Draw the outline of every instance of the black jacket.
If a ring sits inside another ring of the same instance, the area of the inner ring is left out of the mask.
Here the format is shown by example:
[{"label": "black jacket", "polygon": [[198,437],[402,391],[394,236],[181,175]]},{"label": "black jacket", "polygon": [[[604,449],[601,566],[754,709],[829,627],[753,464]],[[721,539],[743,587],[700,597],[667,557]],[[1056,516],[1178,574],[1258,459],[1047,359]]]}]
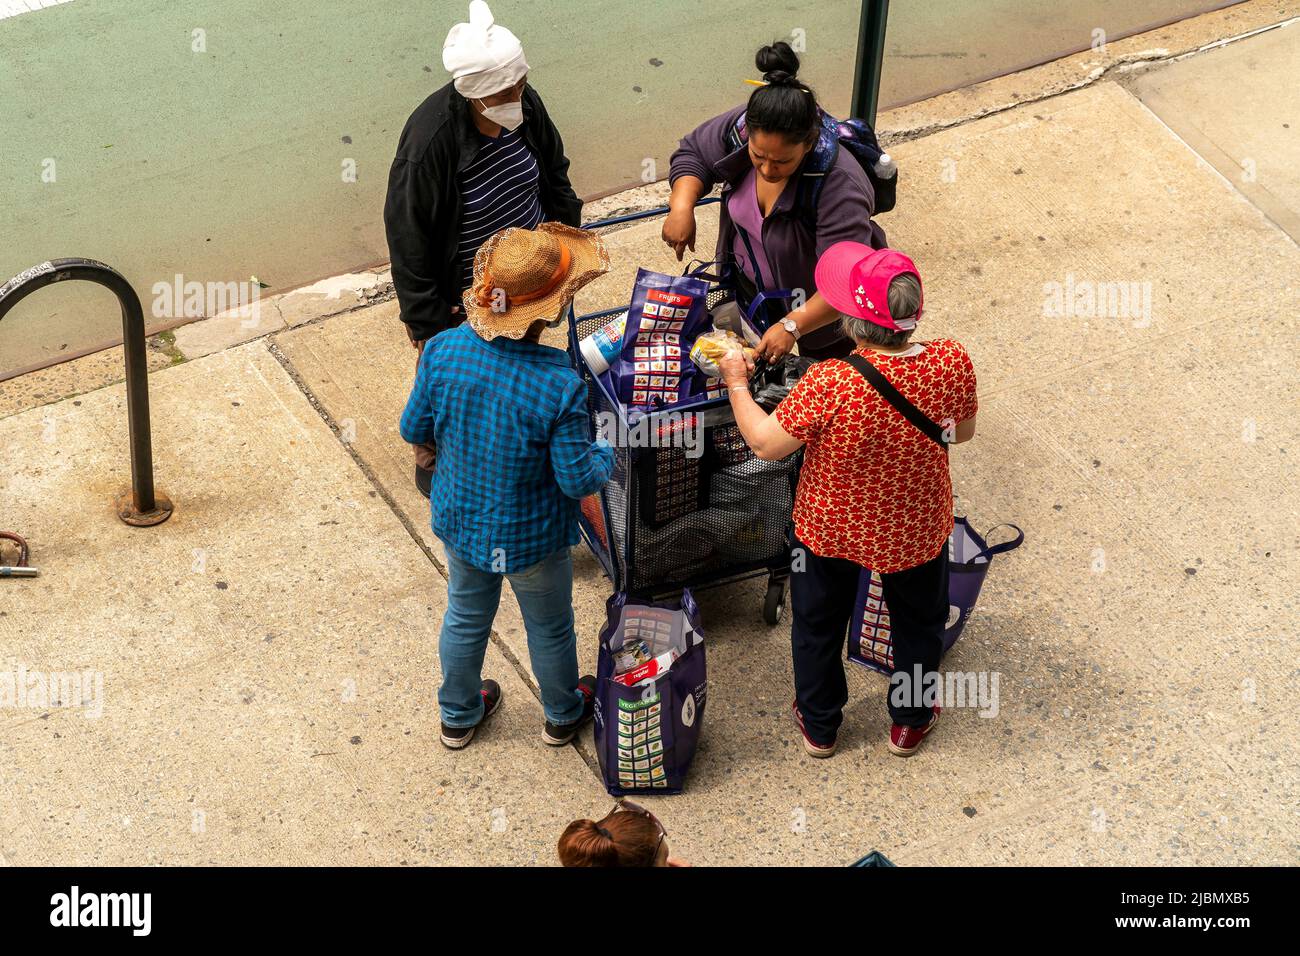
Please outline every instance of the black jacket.
[{"label": "black jacket", "polygon": [[[456,175],[475,159],[480,145],[469,102],[449,83],[430,96],[412,113],[401,135],[389,179],[384,215],[394,285],[403,319],[413,340],[421,341],[457,324],[460,317],[450,314],[451,306],[460,304],[462,290],[456,256],[463,205]],[[563,143],[537,92],[526,85],[522,98],[524,121],[520,131],[538,163],[540,200],[547,219],[579,227],[582,204],[568,180],[569,161],[564,154]]]}]

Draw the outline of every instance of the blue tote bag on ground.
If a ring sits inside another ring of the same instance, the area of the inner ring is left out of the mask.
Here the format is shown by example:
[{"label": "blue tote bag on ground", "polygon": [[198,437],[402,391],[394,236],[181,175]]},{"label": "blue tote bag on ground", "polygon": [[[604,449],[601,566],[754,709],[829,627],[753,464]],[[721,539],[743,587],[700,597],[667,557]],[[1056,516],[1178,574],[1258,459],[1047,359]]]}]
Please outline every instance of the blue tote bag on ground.
[{"label": "blue tote bag on ground", "polygon": [[697,607],[690,590],[684,590],[679,602],[655,602],[629,599],[623,592],[616,593],[607,601],[607,622],[600,636],[595,711],[595,744],[605,785],[612,796],[641,793],[668,794],[680,793],[696,748],[702,725],[707,687],[705,652]]},{"label": "blue tote bag on ground", "polygon": [[[1016,536],[1008,542],[990,546],[970,526],[965,518],[957,516],[948,544],[949,592],[949,613],[943,639],[943,649],[945,654],[958,639],[976,604],[993,555],[1014,550],[1024,541],[1023,532],[1014,525],[999,525],[1014,529]],[[850,660],[888,675],[893,672],[893,642],[889,610],[884,600],[879,574],[865,569],[861,576],[854,615],[851,619],[847,653]]]}]

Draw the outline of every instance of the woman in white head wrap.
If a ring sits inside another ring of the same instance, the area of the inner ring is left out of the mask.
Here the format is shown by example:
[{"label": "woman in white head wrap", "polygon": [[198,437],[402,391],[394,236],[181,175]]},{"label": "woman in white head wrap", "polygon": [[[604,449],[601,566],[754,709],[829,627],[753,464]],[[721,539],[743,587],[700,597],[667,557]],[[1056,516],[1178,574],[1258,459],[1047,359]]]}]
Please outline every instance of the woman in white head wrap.
[{"label": "woman in white head wrap", "polygon": [[[443,63],[453,80],[427,98],[410,117],[402,133],[390,174],[384,213],[394,284],[409,338],[418,349],[436,334],[462,322],[461,298],[471,276],[474,253],[492,233],[508,227],[534,228],[540,221],[556,221],[577,227],[581,221],[581,203],[571,186],[562,140],[538,94],[527,81],[529,68],[519,38],[496,21],[484,0],[471,0],[468,21],[452,26],[443,45]],[[416,484],[427,496],[434,459],[432,446],[416,447]]]},{"label": "woman in white head wrap", "polygon": [[451,73],[457,90],[468,98],[490,95],[516,83],[528,70],[521,43],[509,29],[496,22],[485,0],[471,0],[469,21],[451,27],[444,43],[443,54],[444,67]]}]

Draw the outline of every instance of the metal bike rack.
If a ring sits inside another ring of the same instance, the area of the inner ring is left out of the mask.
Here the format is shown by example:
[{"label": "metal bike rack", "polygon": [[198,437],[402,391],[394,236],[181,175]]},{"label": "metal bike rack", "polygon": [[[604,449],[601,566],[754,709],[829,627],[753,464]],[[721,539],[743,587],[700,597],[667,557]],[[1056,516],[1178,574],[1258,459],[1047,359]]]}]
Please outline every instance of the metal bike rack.
[{"label": "metal bike rack", "polygon": [[0,319],[29,294],[53,283],[72,280],[88,281],[106,287],[118,297],[122,313],[132,481],[131,489],[117,497],[115,504],[119,519],[131,526],[150,526],[160,524],[173,514],[174,507],[169,498],[155,489],[153,474],[144,318],[140,299],[127,280],[117,271],[103,263],[85,258],[62,258],[45,262],[26,270],[0,286]]}]

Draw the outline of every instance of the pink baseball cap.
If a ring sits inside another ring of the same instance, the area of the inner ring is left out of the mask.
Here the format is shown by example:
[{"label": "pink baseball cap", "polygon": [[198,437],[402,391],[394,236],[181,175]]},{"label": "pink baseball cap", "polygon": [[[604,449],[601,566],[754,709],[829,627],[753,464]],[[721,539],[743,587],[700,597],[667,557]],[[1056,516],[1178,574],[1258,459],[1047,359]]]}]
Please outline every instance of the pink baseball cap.
[{"label": "pink baseball cap", "polygon": [[840,313],[866,320],[893,331],[911,331],[923,312],[920,306],[914,316],[896,321],[889,313],[888,291],[891,281],[900,274],[914,274],[920,284],[920,275],[912,259],[899,251],[891,249],[875,249],[859,242],[843,241],[830,246],[818,261],[815,270],[816,289]]}]

